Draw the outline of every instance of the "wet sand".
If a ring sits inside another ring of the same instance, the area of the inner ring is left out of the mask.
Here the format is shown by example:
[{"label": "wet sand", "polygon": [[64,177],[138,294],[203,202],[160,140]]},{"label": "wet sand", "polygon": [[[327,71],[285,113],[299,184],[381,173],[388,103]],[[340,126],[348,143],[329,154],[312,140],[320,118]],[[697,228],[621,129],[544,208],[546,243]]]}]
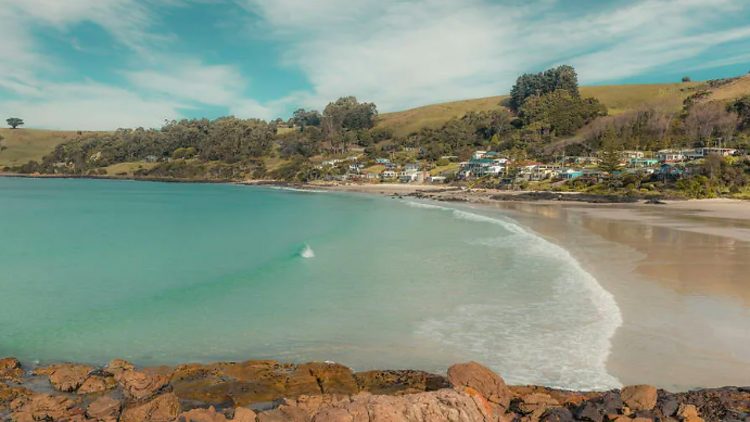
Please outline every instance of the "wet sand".
[{"label": "wet sand", "polygon": [[614,295],[623,315],[624,323],[613,338],[608,370],[624,384],[647,383],[674,391],[730,385],[750,386],[750,239],[747,235],[750,220],[747,216],[750,204],[732,201],[686,202],[659,207],[636,205],[607,205],[587,206],[564,204],[499,203],[493,206],[502,208],[533,230],[568,249],[601,284]]}]

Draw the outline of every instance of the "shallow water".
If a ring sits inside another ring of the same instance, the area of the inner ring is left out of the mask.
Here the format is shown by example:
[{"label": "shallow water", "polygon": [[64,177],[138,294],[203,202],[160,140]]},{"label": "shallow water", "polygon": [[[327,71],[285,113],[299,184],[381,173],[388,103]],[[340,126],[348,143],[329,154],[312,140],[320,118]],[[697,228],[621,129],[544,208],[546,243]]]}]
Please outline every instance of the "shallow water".
[{"label": "shallow water", "polygon": [[357,370],[407,368],[440,372],[458,361],[475,360],[494,368],[511,384],[531,383],[576,389],[605,389],[620,385],[605,369],[612,336],[623,320],[613,299],[565,250],[540,238],[499,212],[449,208],[372,196],[326,193],[306,193],[247,187],[76,180],[0,179],[0,327],[0,355],[14,355],[27,362],[61,360],[101,364],[117,356],[143,365],[270,358],[287,361],[335,360]]}]

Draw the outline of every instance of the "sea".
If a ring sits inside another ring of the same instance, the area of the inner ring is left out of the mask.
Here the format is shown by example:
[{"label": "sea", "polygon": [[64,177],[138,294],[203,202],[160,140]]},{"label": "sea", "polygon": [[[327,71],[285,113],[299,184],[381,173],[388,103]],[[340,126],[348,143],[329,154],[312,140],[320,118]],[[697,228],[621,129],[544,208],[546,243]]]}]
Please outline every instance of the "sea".
[{"label": "sea", "polygon": [[454,363],[473,360],[492,368],[511,384],[533,384],[572,389],[603,390],[619,387],[621,383],[606,370],[612,337],[623,320],[614,298],[564,249],[523,226],[501,211],[361,194],[305,191],[229,185],[181,184],[123,181],[0,178],[0,356],[15,356],[28,365],[64,361],[102,365],[117,357],[141,366],[266,359],[288,362],[334,361],[360,371],[376,369],[412,369],[443,373]]}]

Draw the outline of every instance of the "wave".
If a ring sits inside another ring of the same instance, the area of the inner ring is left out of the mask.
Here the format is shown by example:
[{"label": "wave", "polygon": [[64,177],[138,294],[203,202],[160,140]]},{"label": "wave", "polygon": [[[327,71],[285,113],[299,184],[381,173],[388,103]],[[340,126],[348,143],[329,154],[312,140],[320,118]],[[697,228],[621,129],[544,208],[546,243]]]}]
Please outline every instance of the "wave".
[{"label": "wave", "polygon": [[321,190],[307,189],[303,189],[287,187],[275,186],[271,186],[270,189],[285,191],[303,193],[329,193],[329,191]]},{"label": "wave", "polygon": [[315,258],[315,254],[312,248],[308,245],[307,244],[305,248],[300,254],[301,258],[310,259]]},{"label": "wave", "polygon": [[515,302],[495,305],[472,305],[460,307],[449,317],[428,320],[421,325],[417,332],[440,342],[482,357],[491,366],[516,384],[534,384],[543,383],[552,387],[580,390],[604,390],[621,387],[620,381],[607,372],[606,364],[612,348],[612,338],[623,322],[623,317],[613,295],[601,286],[568,251],[505,217],[495,218],[459,209],[409,202],[410,206],[451,212],[455,219],[500,226],[511,235],[498,238],[476,239],[468,243],[489,247],[511,249],[513,254],[527,257],[529,261],[541,259],[558,263],[554,283],[555,299],[542,303],[527,304]]}]

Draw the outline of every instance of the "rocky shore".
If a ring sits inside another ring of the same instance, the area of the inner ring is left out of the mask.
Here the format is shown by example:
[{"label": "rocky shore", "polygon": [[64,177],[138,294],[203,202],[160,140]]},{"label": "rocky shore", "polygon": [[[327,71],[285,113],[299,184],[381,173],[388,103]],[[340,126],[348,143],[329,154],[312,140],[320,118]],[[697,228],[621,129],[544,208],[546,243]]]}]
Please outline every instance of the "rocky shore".
[{"label": "rocky shore", "polygon": [[608,392],[571,392],[532,386],[507,386],[501,377],[479,364],[473,362],[451,366],[446,377],[417,371],[372,371],[354,374],[349,368],[333,363],[286,364],[272,361],[251,361],[239,363],[192,364],[173,367],[138,368],[124,360],[114,360],[104,368],[75,364],[46,365],[32,369],[22,368],[17,358],[0,359],[0,420],[18,422],[47,421],[158,422],[436,422],[587,421],[591,422],[658,421],[750,421],[750,388],[725,388],[674,394],[645,385],[631,386]]}]

